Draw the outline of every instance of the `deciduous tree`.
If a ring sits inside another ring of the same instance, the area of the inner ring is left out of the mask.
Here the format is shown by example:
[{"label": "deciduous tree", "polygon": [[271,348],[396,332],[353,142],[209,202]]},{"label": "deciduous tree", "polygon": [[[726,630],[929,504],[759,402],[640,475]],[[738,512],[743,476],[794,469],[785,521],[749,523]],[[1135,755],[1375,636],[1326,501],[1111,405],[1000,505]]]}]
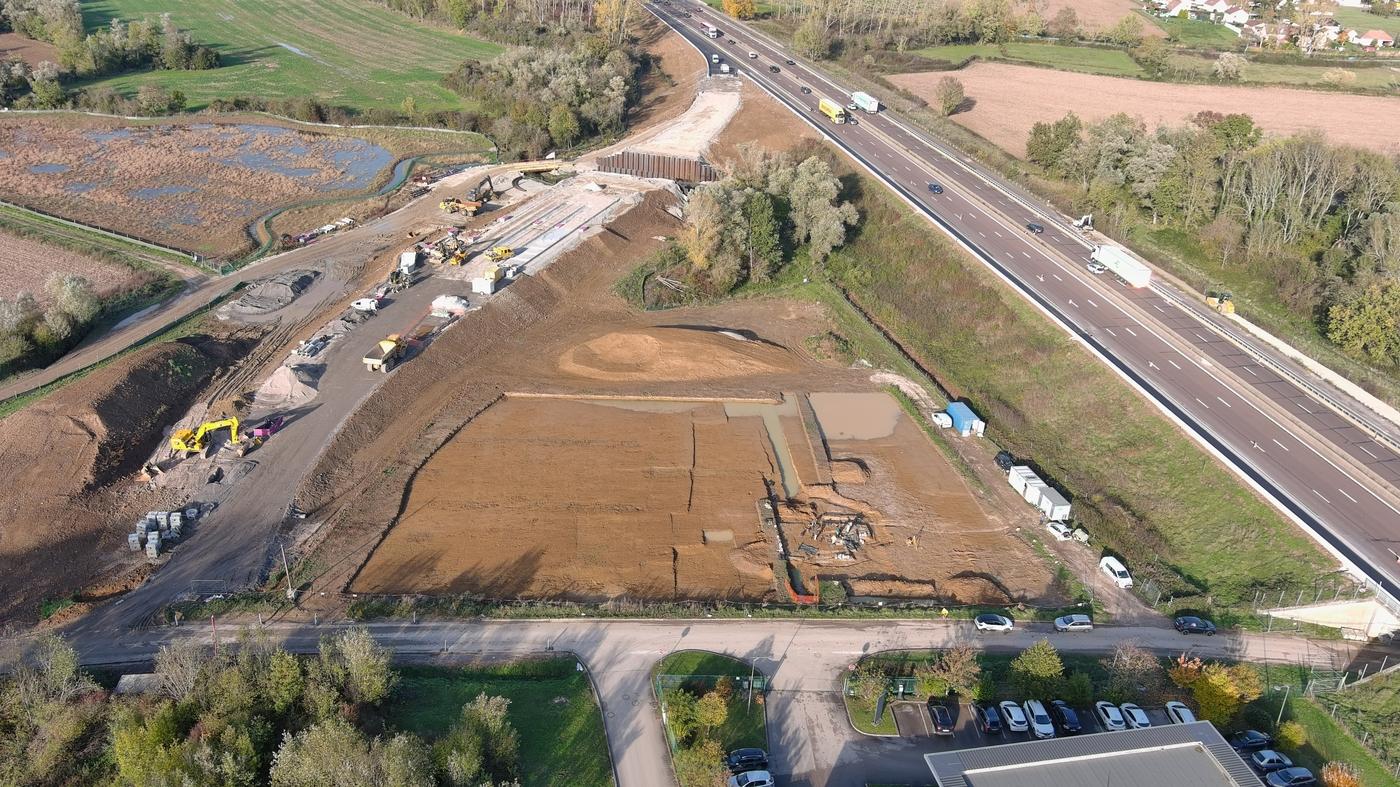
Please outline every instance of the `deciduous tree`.
[{"label": "deciduous tree", "polygon": [[946,117],[956,113],[966,100],[966,96],[964,87],[960,80],[950,76],[946,76],[939,79],[935,86],[934,93],[936,107],[941,114]]},{"label": "deciduous tree", "polygon": [[1027,648],[1010,663],[1010,675],[1012,684],[1021,695],[1031,697],[1046,697],[1056,694],[1061,685],[1064,674],[1063,662],[1054,646],[1046,639],[1040,639]]}]

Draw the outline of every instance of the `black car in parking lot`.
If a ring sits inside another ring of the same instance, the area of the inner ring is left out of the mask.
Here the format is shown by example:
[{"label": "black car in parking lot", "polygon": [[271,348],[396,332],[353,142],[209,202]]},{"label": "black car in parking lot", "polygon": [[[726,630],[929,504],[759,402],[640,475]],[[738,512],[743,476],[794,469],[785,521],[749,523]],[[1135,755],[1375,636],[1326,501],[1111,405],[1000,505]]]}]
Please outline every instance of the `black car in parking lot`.
[{"label": "black car in parking lot", "polygon": [[995,462],[1000,469],[1004,471],[1009,471],[1014,466],[1015,462],[1014,456],[1009,452],[1004,450],[998,452],[995,457]]},{"label": "black car in parking lot", "polygon": [[768,765],[768,756],[764,750],[756,748],[741,748],[730,752],[725,758],[725,763],[731,772],[736,774],[749,771],[760,770],[766,770]]},{"label": "black car in parking lot", "polygon": [[1003,728],[999,713],[993,704],[976,703],[972,705],[972,713],[974,722],[979,730],[985,735],[1001,734]]},{"label": "black car in parking lot", "polygon": [[1237,752],[1252,752],[1270,748],[1274,743],[1274,739],[1269,735],[1252,729],[1242,731],[1235,734],[1229,739],[1229,743]]},{"label": "black car in parking lot", "polygon": [[1182,616],[1176,618],[1174,622],[1175,629],[1185,635],[1194,634],[1203,634],[1209,636],[1214,636],[1216,632],[1216,627],[1211,621],[1193,616]]},{"label": "black car in parking lot", "polygon": [[1074,710],[1065,702],[1061,700],[1051,700],[1049,710],[1060,732],[1066,735],[1072,735],[1081,733],[1083,728]]},{"label": "black car in parking lot", "polygon": [[954,735],[954,725],[951,712],[940,698],[930,697],[928,701],[928,707],[933,726],[934,733],[938,735]]}]

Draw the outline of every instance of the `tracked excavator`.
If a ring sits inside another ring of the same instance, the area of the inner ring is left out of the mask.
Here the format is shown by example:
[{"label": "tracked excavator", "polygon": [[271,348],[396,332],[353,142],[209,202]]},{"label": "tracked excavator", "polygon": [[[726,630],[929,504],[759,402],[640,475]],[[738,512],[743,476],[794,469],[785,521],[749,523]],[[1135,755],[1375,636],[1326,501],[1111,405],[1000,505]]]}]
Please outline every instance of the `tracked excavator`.
[{"label": "tracked excavator", "polygon": [[188,453],[196,453],[201,452],[207,447],[206,436],[211,433],[223,428],[229,428],[231,442],[236,443],[242,441],[239,432],[239,421],[235,416],[206,422],[199,426],[197,430],[185,429],[179,430],[172,435],[170,443],[172,450]]}]

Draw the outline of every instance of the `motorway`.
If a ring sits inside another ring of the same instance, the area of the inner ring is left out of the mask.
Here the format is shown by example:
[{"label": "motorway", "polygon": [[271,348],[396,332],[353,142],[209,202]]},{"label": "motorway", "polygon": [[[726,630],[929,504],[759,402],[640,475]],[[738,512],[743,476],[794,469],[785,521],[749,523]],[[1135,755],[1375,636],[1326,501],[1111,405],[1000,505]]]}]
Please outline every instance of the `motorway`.
[{"label": "motorway", "polygon": [[[396,657],[450,664],[481,657],[517,657],[553,651],[572,653],[589,669],[600,703],[619,787],[652,787],[674,783],[649,678],[654,664],[671,651],[693,649],[717,651],[750,661],[772,681],[766,704],[772,769],[781,785],[861,787],[867,783],[926,783],[929,775],[921,754],[949,748],[949,740],[872,738],[856,733],[848,724],[839,693],[846,667],[865,654],[894,649],[946,647],[960,641],[991,651],[1017,651],[1047,635],[1061,652],[1109,653],[1116,643],[1130,639],[1167,656],[1189,650],[1204,657],[1226,657],[1260,663],[1315,664],[1327,670],[1381,659],[1381,654],[1363,653],[1342,642],[1313,642],[1297,637],[1226,632],[1214,638],[1184,638],[1170,628],[1102,627],[1086,633],[1054,634],[1048,624],[1027,624],[1010,633],[978,635],[969,622],[898,621],[704,620],[541,620],[535,621],[375,623],[366,626],[379,642],[394,649]],[[135,631],[89,632],[70,638],[86,665],[147,662],[162,645],[183,639],[230,642],[239,637],[236,625],[221,621],[216,630],[205,624]],[[315,653],[320,637],[351,625],[280,621],[255,628],[293,652]]]},{"label": "motorway", "polygon": [[[1140,290],[1085,269],[1093,246],[1052,210],[885,110],[875,116],[856,111],[854,124],[834,124],[816,110],[822,96],[846,105],[850,92],[758,32],[696,1],[673,0],[647,8],[698,48],[708,62],[715,53],[819,131],[990,268],[1102,360],[1349,566],[1354,566],[1394,600],[1400,597],[1400,458],[1391,443],[1341,415],[1271,364],[1223,337],[1209,318],[1187,304],[1196,298],[1159,282]],[[723,35],[711,40],[702,29],[706,25],[718,26]],[[1044,225],[1043,234],[1031,234],[1025,227],[1031,221]],[[929,183],[943,185],[942,194],[931,193]]]}]

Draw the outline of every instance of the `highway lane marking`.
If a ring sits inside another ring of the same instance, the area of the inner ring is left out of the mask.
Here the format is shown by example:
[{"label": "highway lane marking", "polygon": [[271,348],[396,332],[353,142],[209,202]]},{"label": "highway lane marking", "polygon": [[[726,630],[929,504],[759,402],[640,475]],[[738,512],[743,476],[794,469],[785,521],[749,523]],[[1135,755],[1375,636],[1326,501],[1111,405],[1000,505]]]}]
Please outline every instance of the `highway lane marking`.
[{"label": "highway lane marking", "polygon": [[1313,493],[1316,495],[1326,503],[1330,505],[1330,500],[1329,500],[1315,489],[1312,489]]},{"label": "highway lane marking", "polygon": [[994,234],[998,237],[1004,237],[1001,235],[1003,234],[998,231],[994,230]]},{"label": "highway lane marking", "polygon": [[1233,407],[1228,402],[1221,397],[1220,396],[1216,396],[1217,400],[1218,400],[1223,404],[1228,407]]},{"label": "highway lane marking", "polygon": [[1276,439],[1271,438],[1273,442],[1281,448],[1286,451],[1291,451],[1287,446],[1280,442]]},{"label": "highway lane marking", "polygon": [[1258,377],[1257,373],[1255,373],[1249,365],[1244,366],[1240,368],[1242,368],[1253,376]]},{"label": "highway lane marking", "polygon": [[1310,414],[1314,414],[1314,412],[1305,405],[1300,402],[1296,402],[1301,409]]},{"label": "highway lane marking", "polygon": [[1160,370],[1160,366],[1159,368],[1154,362],[1150,361],[1148,363],[1149,368],[1156,370]]},{"label": "highway lane marking", "polygon": [[1366,453],[1374,459],[1378,459],[1380,458],[1370,451],[1363,445],[1359,444],[1356,446]]},{"label": "highway lane marking", "polygon": [[1073,307],[1078,308],[1078,304],[1072,299],[1070,299],[1067,301],[1069,305]]},{"label": "highway lane marking", "polygon": [[1124,326],[1124,328],[1126,331],[1134,336],[1137,336],[1136,332],[1131,329],[1130,327]]},{"label": "highway lane marking", "polygon": [[1339,488],[1338,491],[1352,502],[1357,503],[1358,501],[1344,490]]},{"label": "highway lane marking", "polygon": [[1205,343],[1209,340],[1202,336],[1197,332],[1192,331],[1194,332],[1192,332],[1200,342]]},{"label": "highway lane marking", "polygon": [[1198,397],[1194,397],[1197,402],[1201,404],[1204,408],[1210,409],[1209,405],[1207,404]]},{"label": "highway lane marking", "polygon": [[1058,281],[1063,281],[1063,279],[1057,274],[1052,273],[1051,275]]},{"label": "highway lane marking", "polygon": [[1167,359],[1170,364],[1177,369],[1180,370],[1183,368],[1177,364],[1174,360],[1168,359]]},{"label": "highway lane marking", "polygon": [[979,236],[980,236],[985,239],[987,237],[984,233],[979,230],[978,232]]},{"label": "highway lane marking", "polygon": [[1021,252],[1024,257],[1028,259],[1031,259],[1031,255],[1027,252],[1023,251]]},{"label": "highway lane marking", "polygon": [[1106,330],[1112,335],[1116,337],[1117,337],[1117,333],[1111,328],[1106,327],[1105,330]]},{"label": "highway lane marking", "polygon": [[1091,306],[1095,308],[1098,308],[1098,304],[1096,303],[1091,299],[1086,298],[1087,303]]}]

